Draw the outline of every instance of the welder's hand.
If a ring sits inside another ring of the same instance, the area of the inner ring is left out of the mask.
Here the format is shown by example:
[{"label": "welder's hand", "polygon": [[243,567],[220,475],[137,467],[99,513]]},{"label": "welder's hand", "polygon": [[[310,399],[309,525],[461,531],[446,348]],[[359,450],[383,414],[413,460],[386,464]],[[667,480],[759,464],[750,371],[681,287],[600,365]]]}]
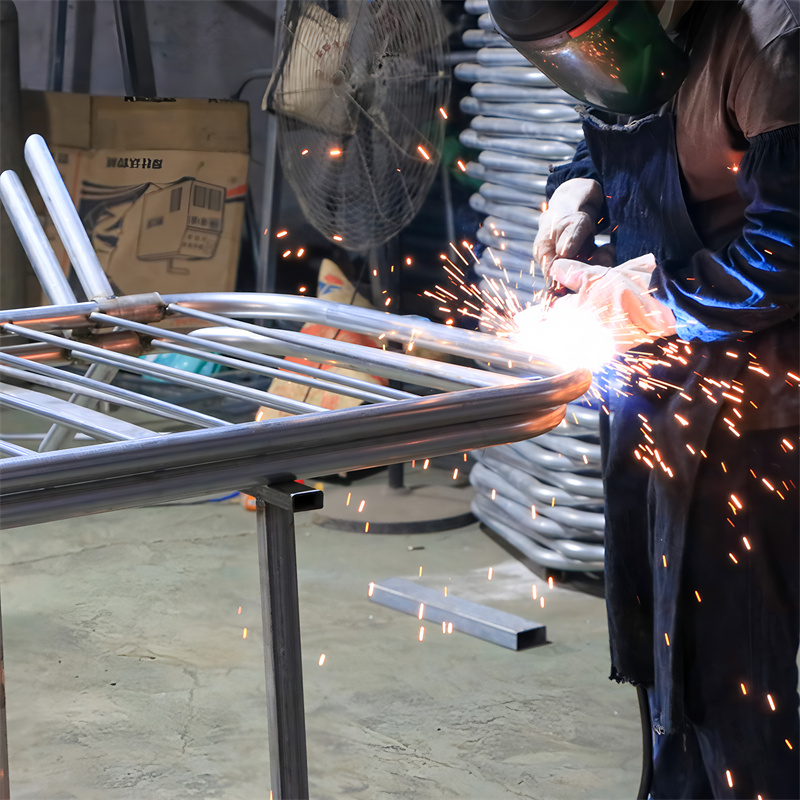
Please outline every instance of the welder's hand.
[{"label": "welder's hand", "polygon": [[675,317],[669,308],[652,296],[649,290],[650,279],[657,262],[651,253],[631,260],[612,268],[588,265],[582,262],[560,258],[553,262],[549,277],[576,293],[556,301],[556,303],[569,303],[581,309],[590,310],[613,334],[617,352],[622,353],[636,345],[675,333]]},{"label": "welder's hand", "polygon": [[592,242],[596,229],[596,222],[603,199],[603,193],[600,184],[592,179],[582,178],[576,178],[566,181],[555,190],[545,210],[540,217],[537,235],[534,242],[533,251],[534,260],[539,264],[546,278],[552,262],[557,258],[574,258]]}]

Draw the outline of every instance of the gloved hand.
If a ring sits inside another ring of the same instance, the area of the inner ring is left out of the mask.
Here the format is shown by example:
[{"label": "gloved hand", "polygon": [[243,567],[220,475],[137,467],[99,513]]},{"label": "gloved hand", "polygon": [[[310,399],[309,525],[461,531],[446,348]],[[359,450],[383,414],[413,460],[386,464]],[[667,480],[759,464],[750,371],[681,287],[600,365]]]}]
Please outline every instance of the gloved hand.
[{"label": "gloved hand", "polygon": [[596,222],[603,199],[603,193],[600,184],[592,179],[582,178],[576,178],[566,181],[555,190],[545,210],[540,217],[538,230],[533,247],[533,257],[540,266],[546,278],[552,262],[557,258],[574,258],[592,241],[596,228]]},{"label": "gloved hand", "polygon": [[578,308],[590,310],[613,334],[617,353],[623,353],[636,345],[675,333],[675,316],[669,308],[654,297],[649,291],[650,279],[657,262],[651,253],[623,263],[613,268],[588,265],[582,262],[560,258],[553,262],[549,277],[576,293],[555,301],[555,305],[569,303]]}]

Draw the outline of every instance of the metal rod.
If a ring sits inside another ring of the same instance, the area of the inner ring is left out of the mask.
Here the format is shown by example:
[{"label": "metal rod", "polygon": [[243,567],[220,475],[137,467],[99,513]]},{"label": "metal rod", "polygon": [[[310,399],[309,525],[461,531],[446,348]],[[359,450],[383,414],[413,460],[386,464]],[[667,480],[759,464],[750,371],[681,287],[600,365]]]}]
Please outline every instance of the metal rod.
[{"label": "metal rod", "polygon": [[40,135],[36,134],[29,137],[25,145],[25,155],[26,161],[88,299],[109,298],[115,296],[112,288],[100,264],[96,254],[45,141]]},{"label": "metal rod", "polygon": [[[250,456],[263,458],[312,446],[321,449],[357,442],[378,434],[398,434],[402,436],[456,424],[474,427],[477,439],[481,424],[501,424],[505,418],[526,414],[532,419],[551,410],[563,418],[565,400],[583,394],[588,384],[587,375],[571,374],[562,379],[487,389],[466,390],[455,396],[446,394],[386,405],[372,405],[201,431],[173,433],[168,440],[162,438],[139,442],[134,451],[107,444],[93,448],[91,460],[77,450],[38,456],[29,463],[0,463],[0,492],[5,493],[107,477],[114,472],[141,472],[151,469],[170,469],[184,466],[195,467],[200,460],[210,463]],[[467,436],[463,447],[453,450],[458,452],[478,446]]]},{"label": "metal rod", "polygon": [[[219,343],[212,344],[197,337],[116,318],[99,313],[91,314],[92,320],[109,322],[146,335],[159,337],[153,340],[152,345],[172,352],[182,353],[241,370],[357,398],[367,402],[383,402],[388,399],[407,399],[415,397],[411,393],[396,391],[392,393],[381,391],[383,387],[360,380],[357,387],[353,385],[354,381],[339,384],[337,375],[317,369],[313,372],[320,376],[326,375],[333,380],[304,377],[293,373],[294,363],[250,353],[248,361],[242,360],[242,350]],[[281,367],[259,365],[262,359],[271,364],[276,363]],[[183,342],[192,346],[191,348],[173,344],[173,342]],[[232,354],[234,358],[217,355],[214,350],[222,354]]]},{"label": "metal rod", "polygon": [[[261,295],[253,293],[196,293],[162,296],[169,309],[175,303],[182,313],[204,319],[202,312],[226,316],[265,318],[303,323],[314,322],[335,328],[374,335],[384,335],[386,339],[410,343],[438,352],[449,353],[502,364],[512,361],[521,367],[527,368],[531,374],[552,375],[563,372],[563,368],[506,339],[501,339],[496,336],[439,324],[422,317],[393,315],[380,311],[335,303],[315,298],[284,295]],[[239,326],[238,320],[224,323],[233,326]],[[270,330],[270,334],[287,333]]]},{"label": "metal rod", "polygon": [[306,800],[309,796],[304,707],[300,627],[294,518],[295,500],[299,500],[305,509],[322,508],[322,493],[298,483],[291,482],[256,489],[257,511],[257,529],[268,722],[268,736],[270,757],[271,797],[275,800]]},{"label": "metal rod", "polygon": [[75,296],[49,242],[30,201],[17,174],[9,169],[0,175],[0,197],[43,289],[50,302],[56,305],[68,305],[76,303]]},{"label": "metal rod", "polygon": [[[92,397],[99,400],[113,402],[139,410],[144,410],[161,417],[190,423],[204,427],[218,427],[231,424],[223,420],[197,412],[154,398],[91,379],[88,375],[76,376],[62,370],[29,362],[0,352],[0,373],[24,381],[54,389]],[[5,364],[18,366],[4,366]]]},{"label": "metal rod", "polygon": [[[71,441],[76,431],[68,427],[56,424],[52,426],[40,444],[39,451],[44,452],[61,449]],[[86,373],[86,377],[100,383],[111,383],[118,371],[117,367],[104,364],[91,364]],[[99,400],[86,394],[72,394],[67,402],[92,410],[98,406]]]},{"label": "metal rod", "polygon": [[166,365],[152,362],[117,353],[109,352],[93,346],[56,336],[40,331],[30,331],[12,324],[7,324],[2,327],[8,331],[27,336],[37,341],[58,345],[72,352],[73,356],[94,363],[105,364],[139,374],[165,378],[179,384],[194,387],[202,387],[218,394],[249,399],[259,404],[296,414],[315,412],[319,410],[317,406],[273,395],[263,391],[240,386],[235,387],[225,381],[170,367]]},{"label": "metal rod", "polygon": [[53,421],[102,440],[121,441],[157,436],[153,431],[114,418],[43,393],[0,383],[0,405],[28,412],[38,417]]},{"label": "metal rod", "polygon": [[[489,421],[481,425],[465,424],[429,430],[411,437],[405,432],[388,436],[376,436],[343,445],[297,449],[272,455],[268,452],[255,456],[212,463],[202,463],[170,470],[155,469],[137,474],[125,465],[111,478],[99,479],[91,484],[59,484],[45,491],[37,487],[36,474],[46,479],[48,475],[34,457],[0,462],[0,467],[13,465],[14,461],[25,461],[29,471],[32,466],[40,470],[34,475],[28,474],[28,483],[35,489],[2,495],[3,514],[0,518],[0,528],[10,528],[83,515],[199,496],[208,492],[237,490],[262,482],[275,482],[367,468],[416,459],[453,454],[474,447],[484,447],[532,437],[557,424],[563,416],[563,408],[532,418],[529,414]],[[132,455],[148,440],[132,443],[123,453]],[[162,438],[172,440],[182,434],[171,434]],[[191,432],[196,438],[210,431]],[[55,453],[41,458],[62,456],[68,453]],[[93,453],[107,445],[96,445]]]}]

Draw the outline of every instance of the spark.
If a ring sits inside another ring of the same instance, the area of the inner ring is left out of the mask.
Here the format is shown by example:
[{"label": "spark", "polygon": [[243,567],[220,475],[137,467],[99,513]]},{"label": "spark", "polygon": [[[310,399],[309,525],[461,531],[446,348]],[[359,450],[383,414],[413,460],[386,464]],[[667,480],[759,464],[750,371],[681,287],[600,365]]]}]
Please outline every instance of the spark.
[{"label": "spark", "polygon": [[744,545],[749,552],[751,550],[751,546],[747,537],[742,537]]},{"label": "spark", "polygon": [[466,167],[462,161],[458,159],[457,164],[459,168],[460,168],[462,172],[466,172]]},{"label": "spark", "polygon": [[490,567],[488,571],[487,579],[490,580],[492,580],[493,576],[493,567]]},{"label": "spark", "polygon": [[[732,788],[734,784],[733,781],[732,775],[730,771],[731,770],[726,770],[726,777],[729,787]],[[738,168],[738,167],[734,169],[735,172]]]},{"label": "spark", "polygon": [[337,234],[332,235],[332,239],[339,242],[343,240],[343,237]]},{"label": "spark", "polygon": [[282,255],[283,258],[286,258],[291,255],[292,250],[286,250]]},{"label": "spark", "polygon": [[239,606],[238,609],[237,614],[240,615],[241,615],[242,611],[242,606]]},{"label": "spark", "polygon": [[666,568],[667,566],[667,559],[665,554],[662,554],[662,559],[663,567]]},{"label": "spark", "polygon": [[307,287],[303,286],[301,286],[298,288],[298,292],[301,293],[301,294],[306,292],[307,291]]},{"label": "spark", "polygon": [[423,567],[424,566],[420,565],[418,575],[419,573],[419,577],[422,577],[423,571]]},{"label": "spark", "polygon": [[532,599],[536,600],[537,598],[537,589],[536,584],[532,585]]},{"label": "spark", "polygon": [[429,459],[425,459],[425,460],[423,463],[423,470],[427,470],[429,466],[430,462],[430,460]]},{"label": "spark", "polygon": [[554,587],[554,579],[552,576],[548,577],[548,586],[551,591]]},{"label": "spark", "polygon": [[747,696],[747,691],[746,686],[744,683],[740,683],[740,687],[743,695]]},{"label": "spark", "polygon": [[242,634],[242,638],[245,639],[247,638],[248,629],[245,627],[244,626]]},{"label": "spark", "polygon": [[368,588],[368,597],[372,597],[374,593],[375,588],[375,584],[374,582],[370,582]]},{"label": "spark", "polygon": [[352,494],[351,492],[348,492],[345,505],[348,506],[349,506],[351,500]]},{"label": "spark", "polygon": [[438,111],[445,120],[449,119],[445,109],[443,107],[439,107]]},{"label": "spark", "polygon": [[276,238],[282,238],[288,235],[288,230],[282,230],[276,234]]},{"label": "spark", "polygon": [[689,425],[689,422],[685,418],[680,415],[676,413],[674,417],[681,425],[685,427]]},{"label": "spark", "polygon": [[761,480],[764,485],[771,491],[775,491],[774,487],[766,478],[762,478]]},{"label": "spark", "polygon": [[497,495],[496,489],[493,488],[491,491],[491,500],[495,500]]},{"label": "spark", "polygon": [[297,257],[300,258],[304,255],[305,251],[305,249],[304,248],[300,248],[297,252]]},{"label": "spark", "polygon": [[319,658],[318,663],[320,667],[324,665],[326,658],[326,657],[325,653],[322,653]]},{"label": "spark", "polygon": [[366,504],[366,500],[362,499],[359,505],[357,513],[361,513],[363,510]]},{"label": "spark", "polygon": [[767,699],[772,711],[776,711],[776,706],[772,697],[771,694],[767,694]]},{"label": "spark", "polygon": [[670,640],[667,632],[665,632],[664,635],[666,643],[666,646],[670,647]]},{"label": "spark", "polygon": [[696,591],[694,592],[698,602],[702,602],[702,600],[698,590],[694,590]]},{"label": "spark", "polygon": [[544,596],[542,596],[539,598],[540,606],[542,609],[545,607],[545,600]]},{"label": "spark", "polygon": [[369,532],[369,528],[370,524],[369,522],[366,522],[364,532],[367,533]]},{"label": "spark", "polygon": [[458,468],[455,468],[453,472],[452,479],[455,480],[458,478],[459,470]]},{"label": "spark", "polygon": [[447,627],[447,632],[448,634],[452,634],[453,630],[453,624],[452,622],[448,622]]},{"label": "spark", "polygon": [[422,156],[426,161],[430,161],[430,156],[424,148],[420,145],[419,146],[418,144],[417,149]]},{"label": "spark", "polygon": [[734,493],[730,495],[731,500],[736,507],[741,510],[743,506],[741,502]]},{"label": "spark", "polygon": [[418,639],[421,643],[423,641],[425,632],[425,628],[424,626],[420,626],[419,630]]},{"label": "spark", "polygon": [[733,563],[738,565],[738,561],[735,556],[731,553],[728,554]]},{"label": "spark", "polygon": [[421,620],[423,619],[424,613],[425,604],[420,602],[418,612],[418,619]]},{"label": "spark", "polygon": [[788,748],[788,749],[792,750],[793,748],[792,744],[791,744],[790,740],[786,739],[784,740]]},{"label": "spark", "polygon": [[342,154],[342,150],[338,148],[334,148],[329,151],[329,155],[332,157],[337,157],[341,155]]},{"label": "spark", "polygon": [[789,450],[793,450],[795,448],[794,447],[788,439],[784,438],[782,442]]}]

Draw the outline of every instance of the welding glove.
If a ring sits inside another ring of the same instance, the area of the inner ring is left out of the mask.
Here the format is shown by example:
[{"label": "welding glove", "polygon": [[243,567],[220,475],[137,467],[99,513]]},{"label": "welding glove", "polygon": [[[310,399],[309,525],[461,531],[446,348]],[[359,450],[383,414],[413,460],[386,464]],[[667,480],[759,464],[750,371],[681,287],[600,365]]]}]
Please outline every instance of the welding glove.
[{"label": "welding glove", "polygon": [[591,311],[605,327],[612,331],[617,352],[624,353],[633,346],[675,333],[676,319],[671,310],[652,295],[649,289],[651,277],[657,261],[651,253],[630,260],[612,268],[589,265],[578,261],[566,259],[556,259],[551,266],[550,277],[575,293],[560,299],[555,303],[569,303],[578,308]]},{"label": "welding glove", "polygon": [[557,187],[539,220],[538,231],[534,242],[533,253],[534,260],[539,264],[545,277],[548,277],[548,272],[553,261],[557,258],[574,258],[592,244],[596,228],[596,223],[603,200],[603,192],[599,182],[585,178],[575,178],[566,181]]}]

